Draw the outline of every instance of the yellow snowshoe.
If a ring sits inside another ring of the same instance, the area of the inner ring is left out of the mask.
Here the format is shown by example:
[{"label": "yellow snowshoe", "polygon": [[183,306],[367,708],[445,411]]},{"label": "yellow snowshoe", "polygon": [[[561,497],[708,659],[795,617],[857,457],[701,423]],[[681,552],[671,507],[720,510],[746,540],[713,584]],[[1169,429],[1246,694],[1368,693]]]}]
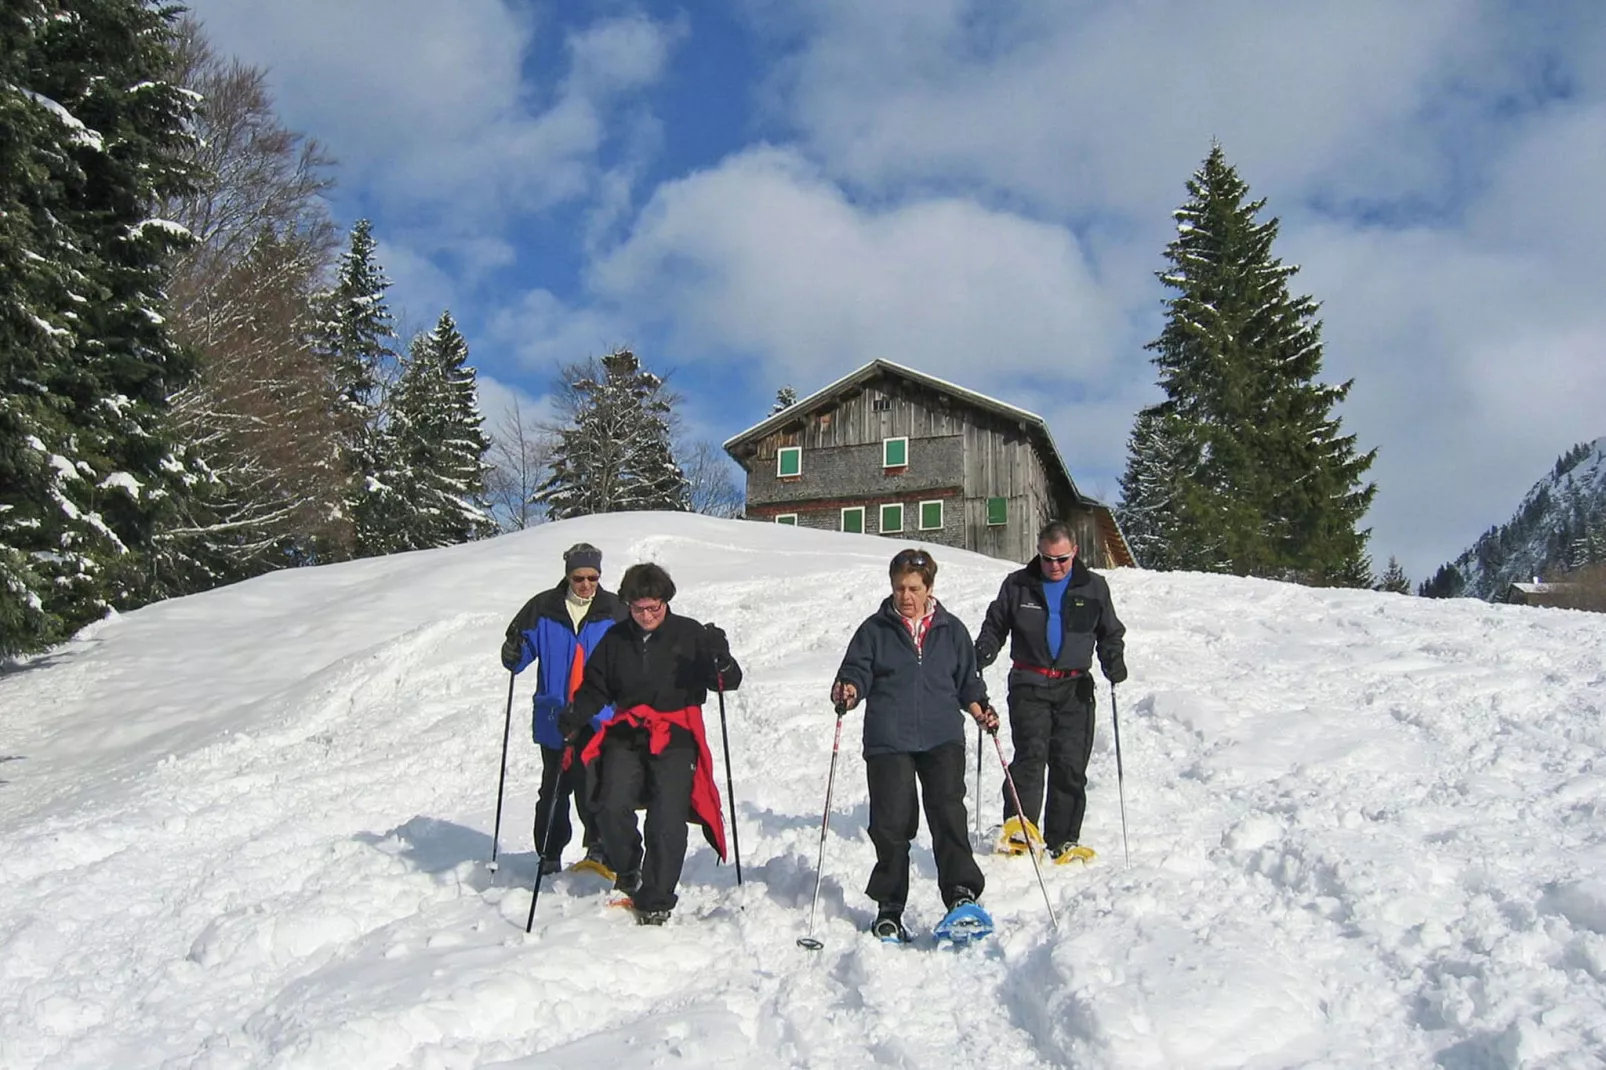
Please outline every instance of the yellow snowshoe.
[{"label": "yellow snowshoe", "polygon": [[1089,847],[1073,842],[1067,842],[1051,850],[1050,855],[1056,865],[1085,864],[1091,863],[1095,856],[1095,852]]},{"label": "yellow snowshoe", "polygon": [[996,847],[998,853],[1009,855],[1018,855],[1026,853],[1030,849],[1040,849],[1045,845],[1038,828],[1029,820],[1016,816],[1009,817],[1002,825]]}]

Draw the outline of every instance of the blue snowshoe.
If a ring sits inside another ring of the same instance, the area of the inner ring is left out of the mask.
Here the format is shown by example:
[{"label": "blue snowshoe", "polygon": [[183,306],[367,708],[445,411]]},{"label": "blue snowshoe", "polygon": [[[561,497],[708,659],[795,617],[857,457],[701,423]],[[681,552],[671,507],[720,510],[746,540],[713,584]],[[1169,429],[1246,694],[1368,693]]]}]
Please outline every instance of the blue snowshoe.
[{"label": "blue snowshoe", "polygon": [[940,943],[945,941],[957,947],[969,944],[990,935],[994,930],[994,922],[990,915],[974,901],[964,901],[955,905],[935,928],[934,933]]}]

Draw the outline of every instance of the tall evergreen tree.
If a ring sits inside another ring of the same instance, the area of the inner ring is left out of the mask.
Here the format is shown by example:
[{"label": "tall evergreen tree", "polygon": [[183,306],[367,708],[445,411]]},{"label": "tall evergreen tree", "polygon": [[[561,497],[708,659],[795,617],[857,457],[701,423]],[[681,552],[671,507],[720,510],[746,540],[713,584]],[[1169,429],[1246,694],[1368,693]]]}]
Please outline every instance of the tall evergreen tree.
[{"label": "tall evergreen tree", "polygon": [[389,405],[389,421],[381,437],[384,444],[381,471],[375,482],[384,488],[369,497],[382,508],[370,541],[394,550],[439,547],[490,536],[496,529],[486,498],[486,452],[491,445],[481,429],[482,421],[477,404],[474,370],[467,364],[468,347],[449,312],[444,311],[434,330],[415,339]]},{"label": "tall evergreen tree", "polygon": [[[1140,517],[1166,513],[1164,521],[1155,520],[1155,559],[1186,567],[1351,586],[1369,585],[1368,531],[1356,527],[1377,489],[1361,481],[1376,453],[1357,454],[1354,436],[1342,435],[1333,408],[1348,395],[1350,381],[1336,386],[1319,383],[1322,355],[1317,305],[1309,296],[1290,296],[1287,282],[1298,270],[1273,256],[1278,220],[1258,221],[1265,200],[1248,200],[1248,189],[1217,144],[1187,185],[1190,197],[1176,213],[1177,235],[1165,251],[1171,266],[1158,277],[1176,293],[1166,301],[1167,319],[1159,337],[1149,345],[1166,398],[1140,415],[1125,481],[1138,493],[1134,505]],[[1160,502],[1149,500],[1156,487],[1166,488]]]},{"label": "tall evergreen tree", "polygon": [[597,359],[563,369],[561,403],[569,422],[561,428],[551,474],[536,495],[554,521],[591,514],[635,510],[688,511],[688,482],[674,459],[671,445],[674,396],[667,391],[663,380],[645,369],[631,350],[621,349]]},{"label": "tall evergreen tree", "polygon": [[328,503],[336,521],[345,524],[345,532],[334,544],[316,547],[315,556],[325,559],[382,554],[394,549],[386,533],[386,487],[375,479],[381,466],[382,386],[393,373],[397,359],[393,320],[383,295],[391,285],[376,260],[376,245],[368,219],[354,225],[348,250],[342,255],[335,287],[320,299],[321,321],[318,333],[336,404],[335,420],[340,429],[340,449],[332,463],[336,468],[334,484],[344,487],[340,501]]},{"label": "tall evergreen tree", "polygon": [[188,471],[171,446],[166,397],[193,376],[193,365],[167,331],[163,285],[165,260],[189,239],[183,229],[153,215],[157,205],[189,187],[192,101],[168,78],[173,66],[173,11],[141,0],[10,0],[0,15],[0,654],[34,649],[59,639],[113,606],[132,606],[147,598],[151,542],[186,489]]}]

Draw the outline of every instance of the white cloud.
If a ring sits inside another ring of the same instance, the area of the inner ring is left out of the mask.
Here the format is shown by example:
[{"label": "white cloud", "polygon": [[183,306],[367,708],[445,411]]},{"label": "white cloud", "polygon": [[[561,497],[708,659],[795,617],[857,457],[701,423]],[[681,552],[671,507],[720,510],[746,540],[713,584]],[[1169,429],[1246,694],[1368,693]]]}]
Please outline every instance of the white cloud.
[{"label": "white cloud", "polygon": [[1267,1],[1221,4],[1174,0],[1143,4],[885,5],[833,0],[806,8],[802,41],[774,96],[830,173],[871,189],[918,187],[937,178],[978,183],[1062,212],[1090,208],[1142,211],[1175,198],[1181,179],[1218,136],[1269,190],[1324,182],[1340,170],[1372,194],[1421,184],[1440,166],[1434,144],[1421,142],[1411,125],[1446,67],[1458,59],[1467,32],[1481,27],[1474,0],[1436,0],[1408,5],[1376,0],[1291,5]]},{"label": "white cloud", "polygon": [[[483,427],[488,434],[503,435],[503,429],[512,418],[516,406],[527,433],[532,433],[536,425],[550,421],[553,417],[552,399],[548,394],[535,395],[514,384],[481,374],[476,376],[479,410],[484,420]],[[514,437],[509,433],[503,437]]]},{"label": "white cloud", "polygon": [[1077,242],[1068,230],[955,199],[918,200],[884,210],[856,207],[793,152],[758,148],[657,190],[629,237],[595,266],[592,285],[610,304],[666,327],[687,359],[735,353],[760,361],[778,381],[821,382],[879,356],[913,363],[936,374],[974,373],[979,361],[1002,373],[1053,364],[1074,376],[1092,376],[1109,366],[1116,323],[1106,312]]},{"label": "white cloud", "polygon": [[498,310],[490,319],[485,335],[487,341],[537,378],[549,378],[560,366],[606,353],[618,346],[631,344],[633,338],[631,325],[622,318],[598,309],[570,306],[547,290],[532,290]]},{"label": "white cloud", "polygon": [[521,6],[497,0],[463,0],[447,5],[428,0],[275,0],[194,0],[193,9],[219,48],[252,64],[269,66],[276,98],[289,124],[324,140],[339,158],[342,187],[363,190],[381,207],[448,232],[483,234],[522,213],[534,212],[588,192],[597,170],[597,155],[610,135],[610,112],[622,95],[641,92],[662,74],[667,56],[682,30],[639,17],[601,20],[567,37],[564,70],[530,69],[537,34],[558,32],[544,27]]}]

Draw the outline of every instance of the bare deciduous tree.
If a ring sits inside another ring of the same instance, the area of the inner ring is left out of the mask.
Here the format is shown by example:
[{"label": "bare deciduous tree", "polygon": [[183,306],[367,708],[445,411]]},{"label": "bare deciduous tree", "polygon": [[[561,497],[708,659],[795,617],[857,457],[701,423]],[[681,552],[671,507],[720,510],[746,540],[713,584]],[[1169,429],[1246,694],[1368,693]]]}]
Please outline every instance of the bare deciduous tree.
[{"label": "bare deciduous tree", "polygon": [[196,243],[175,260],[169,285],[173,331],[198,357],[199,379],[171,400],[185,447],[210,479],[173,533],[164,560],[172,589],[194,589],[291,563],[296,547],[335,540],[346,520],[340,508],[340,479],[332,462],[336,415],[328,376],[312,349],[312,296],[325,285],[339,237],[323,201],[330,161],[314,141],[285,128],[277,118],[263,71],[215,55],[195,22],[185,20],[179,59],[182,84],[201,95],[197,156],[203,178],[195,192],[165,207],[166,216],[191,230]]},{"label": "bare deciduous tree", "polygon": [[680,466],[689,485],[689,494],[692,510],[707,515],[728,518],[740,517],[745,507],[745,493],[742,483],[738,481],[738,469],[719,447],[706,440],[683,442],[677,453]]},{"label": "bare deciduous tree", "polygon": [[492,469],[486,476],[487,495],[498,523],[504,531],[522,530],[545,520],[545,510],[531,499],[549,473],[553,444],[552,435],[537,423],[516,398],[505,409],[490,434],[492,444],[488,456]]}]

